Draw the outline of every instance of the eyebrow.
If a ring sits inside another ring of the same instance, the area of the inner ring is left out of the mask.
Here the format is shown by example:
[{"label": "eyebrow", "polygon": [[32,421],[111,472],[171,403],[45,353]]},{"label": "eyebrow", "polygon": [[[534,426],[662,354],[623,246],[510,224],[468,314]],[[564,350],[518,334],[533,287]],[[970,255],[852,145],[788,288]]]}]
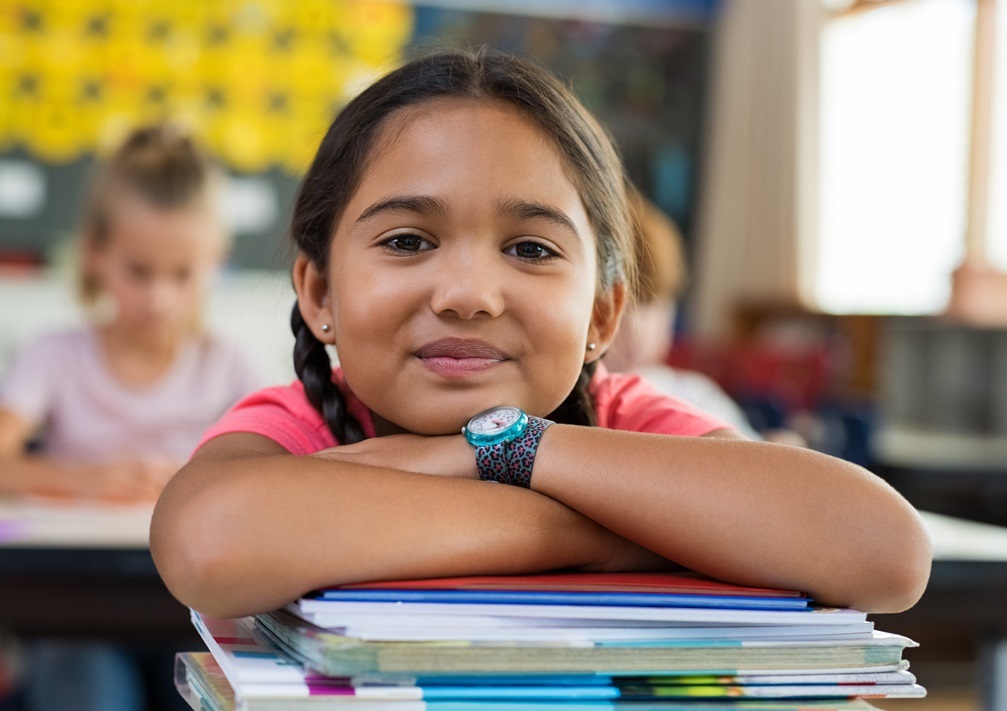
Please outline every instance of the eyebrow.
[{"label": "eyebrow", "polygon": [[579,239],[580,235],[573,221],[561,210],[548,204],[514,198],[510,198],[499,203],[498,208],[501,215],[517,220],[543,219],[566,229]]},{"label": "eyebrow", "polygon": [[[355,222],[360,223],[386,212],[409,212],[422,215],[445,215],[448,211],[446,203],[439,198],[421,195],[402,195],[388,198],[375,203],[364,210]],[[509,198],[498,203],[498,212],[503,216],[518,220],[544,219],[567,230],[579,239],[580,235],[574,223],[562,210],[544,203],[513,198]]]},{"label": "eyebrow", "polygon": [[381,213],[394,211],[401,212],[410,212],[422,215],[438,214],[443,215],[447,213],[446,203],[435,197],[416,195],[403,195],[385,199],[371,205],[355,220],[356,224],[365,221]]}]

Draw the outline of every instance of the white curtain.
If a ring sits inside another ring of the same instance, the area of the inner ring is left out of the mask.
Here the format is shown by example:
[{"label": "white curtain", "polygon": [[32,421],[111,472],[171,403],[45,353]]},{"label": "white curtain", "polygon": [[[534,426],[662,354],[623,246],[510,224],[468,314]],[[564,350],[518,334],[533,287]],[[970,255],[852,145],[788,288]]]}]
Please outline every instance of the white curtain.
[{"label": "white curtain", "polygon": [[809,291],[816,219],[818,68],[819,34],[825,13],[820,0],[723,0],[715,40],[709,120],[697,226],[697,259],[691,317],[698,336],[720,336],[729,330],[734,307],[741,301],[803,303]]}]

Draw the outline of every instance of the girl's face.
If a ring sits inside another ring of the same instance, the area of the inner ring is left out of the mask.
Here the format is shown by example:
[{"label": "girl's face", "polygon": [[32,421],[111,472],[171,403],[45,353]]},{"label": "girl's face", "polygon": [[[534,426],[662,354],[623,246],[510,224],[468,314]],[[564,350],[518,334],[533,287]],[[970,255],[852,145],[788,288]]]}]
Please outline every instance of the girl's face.
[{"label": "girl's face", "polygon": [[178,336],[193,325],[207,283],[219,264],[222,241],[219,226],[203,205],[172,209],[162,209],[139,197],[124,195],[118,199],[110,214],[109,232],[104,243],[91,248],[91,264],[105,292],[115,304],[115,324],[141,340],[161,340]]},{"label": "girl's face", "polygon": [[[455,434],[472,415],[494,405],[514,405],[540,417],[552,411],[572,389],[584,363],[602,352],[618,321],[622,291],[620,286],[597,298],[596,239],[576,187],[569,181],[561,155],[538,127],[504,104],[451,99],[428,103],[393,117],[375,145],[359,186],[336,226],[326,278],[311,277],[314,270],[303,256],[294,271],[299,293],[306,318],[320,340],[335,343],[348,385],[379,417],[405,430],[422,434]],[[322,322],[333,325],[328,334],[319,329]],[[592,340],[599,348],[586,350]]]}]

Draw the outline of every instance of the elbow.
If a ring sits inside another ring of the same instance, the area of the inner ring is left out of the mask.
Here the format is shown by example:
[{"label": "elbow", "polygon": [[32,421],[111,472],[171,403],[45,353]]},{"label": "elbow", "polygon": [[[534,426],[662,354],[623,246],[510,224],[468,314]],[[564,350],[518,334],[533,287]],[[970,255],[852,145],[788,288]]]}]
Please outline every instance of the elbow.
[{"label": "elbow", "polygon": [[228,515],[211,491],[203,490],[190,494],[183,501],[177,501],[170,491],[166,491],[155,508],[150,534],[151,553],[156,567],[169,592],[183,605],[210,615],[220,617],[233,617],[247,614],[247,610],[238,609],[228,591],[233,591],[232,570],[235,560],[229,547],[228,527],[221,521]]},{"label": "elbow", "polygon": [[885,576],[885,582],[878,587],[887,592],[870,611],[877,613],[893,613],[902,612],[914,606],[921,598],[925,591],[930,576],[932,561],[932,546],[929,538],[925,531],[921,531],[919,539],[899,548],[898,555]]},{"label": "elbow", "polygon": [[929,579],[932,562],[932,544],[919,516],[913,510],[910,524],[902,535],[892,538],[885,554],[877,556],[875,560],[868,562],[869,569],[864,576],[864,590],[862,604],[854,606],[867,612],[885,614],[903,612],[916,604],[924,593]]},{"label": "elbow", "polygon": [[902,612],[914,606],[923,595],[929,578],[930,562],[907,562],[865,577],[867,590],[853,592],[851,596],[854,602],[847,606],[874,614],[892,614]]}]

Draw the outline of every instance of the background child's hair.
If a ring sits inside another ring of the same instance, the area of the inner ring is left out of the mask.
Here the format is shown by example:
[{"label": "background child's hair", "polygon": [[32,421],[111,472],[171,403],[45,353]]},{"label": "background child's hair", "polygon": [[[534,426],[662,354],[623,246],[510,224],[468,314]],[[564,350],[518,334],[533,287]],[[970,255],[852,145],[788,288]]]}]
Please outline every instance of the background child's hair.
[{"label": "background child's hair", "polygon": [[[135,129],[109,158],[98,165],[91,181],[82,217],[80,232],[82,251],[103,247],[108,242],[114,205],[124,196],[137,197],[159,209],[183,209],[203,202],[213,210],[223,174],[205,150],[186,132],[172,124],[156,124]],[[85,306],[93,306],[103,290],[100,281],[90,268],[89,259],[79,258],[78,293]],[[227,241],[227,233],[222,226],[219,232],[222,243]]]},{"label": "background child's hair", "polygon": [[685,285],[687,278],[683,239],[678,228],[670,218],[636,189],[629,189],[629,201],[634,230],[637,241],[638,271],[635,294],[636,302],[644,304],[670,302],[678,298]]},{"label": "background child's hair", "polygon": [[[525,60],[484,48],[477,51],[453,50],[417,59],[386,75],[350,102],[333,121],[299,190],[293,213],[291,235],[298,248],[323,272],[327,267],[330,244],[337,221],[359,185],[370,151],[386,120],[398,111],[434,99],[459,98],[504,102],[521,113],[551,137],[567,165],[597,238],[598,288],[603,291],[617,282],[635,283],[636,259],[626,201],[625,179],[621,160],[608,134],[560,81],[546,70]],[[290,323],[295,336],[294,364],[310,401],[321,412],[339,443],[348,444],[364,439],[360,424],[347,412],[344,399],[331,379],[331,364],[323,344],[314,337],[295,302]],[[587,388],[595,366],[586,364],[573,391],[550,417],[562,423],[594,425],[594,408]]]}]

